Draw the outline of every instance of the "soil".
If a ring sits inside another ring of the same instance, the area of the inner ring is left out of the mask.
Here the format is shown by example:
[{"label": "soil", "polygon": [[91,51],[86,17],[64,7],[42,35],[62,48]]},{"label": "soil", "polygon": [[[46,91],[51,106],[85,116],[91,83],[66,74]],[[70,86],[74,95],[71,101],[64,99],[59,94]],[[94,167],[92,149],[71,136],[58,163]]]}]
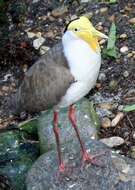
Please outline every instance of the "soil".
[{"label": "soil", "polygon": [[[129,20],[135,17],[135,0],[120,0],[113,4],[108,3],[108,1],[89,1],[89,3],[82,3],[78,6],[78,1],[65,1],[65,6],[64,13],[59,9],[59,14],[55,11],[63,6],[58,1],[36,0],[38,1],[20,0],[14,0],[12,1],[6,1],[4,9],[6,17],[3,18],[6,20],[0,23],[1,30],[0,31],[0,128],[6,127],[12,124],[14,124],[33,116],[34,115],[29,115],[23,114],[15,120],[7,104],[9,96],[15,92],[23,79],[24,74],[31,65],[37,60],[40,55],[40,49],[36,50],[33,46],[33,40],[37,38],[28,38],[27,31],[35,33],[40,32],[45,39],[44,46],[51,47],[60,40],[65,24],[69,21],[77,16],[84,14],[92,15],[91,20],[95,27],[107,34],[113,21],[115,22],[117,29],[117,37],[116,46],[118,50],[118,57],[116,59],[103,55],[103,63],[100,72],[105,74],[105,80],[99,80],[94,90],[94,94],[98,92],[106,99],[118,97],[117,106],[112,111],[111,120],[119,111],[119,107],[121,106],[135,103],[135,35],[135,23],[131,24]],[[100,138],[115,136],[121,136],[126,142],[119,149],[121,153],[130,156],[130,149],[135,143],[135,119],[135,112],[131,112],[125,114],[123,119],[114,127],[105,128],[101,127],[100,132]],[[120,53],[120,48],[127,45],[128,51],[124,53]],[[111,88],[110,85],[111,81],[115,81],[116,83],[115,87]],[[106,42],[101,46],[102,50],[106,48]],[[126,34],[126,38],[120,37],[121,34]],[[126,71],[127,75],[123,75]]]}]

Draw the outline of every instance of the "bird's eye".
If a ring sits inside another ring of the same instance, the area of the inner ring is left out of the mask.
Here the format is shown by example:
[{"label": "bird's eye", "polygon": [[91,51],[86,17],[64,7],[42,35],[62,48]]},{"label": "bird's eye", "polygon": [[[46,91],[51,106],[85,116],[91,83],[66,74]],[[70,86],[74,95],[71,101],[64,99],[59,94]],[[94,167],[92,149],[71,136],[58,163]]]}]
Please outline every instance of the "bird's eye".
[{"label": "bird's eye", "polygon": [[75,27],[74,31],[78,31],[77,27],[76,29]]}]

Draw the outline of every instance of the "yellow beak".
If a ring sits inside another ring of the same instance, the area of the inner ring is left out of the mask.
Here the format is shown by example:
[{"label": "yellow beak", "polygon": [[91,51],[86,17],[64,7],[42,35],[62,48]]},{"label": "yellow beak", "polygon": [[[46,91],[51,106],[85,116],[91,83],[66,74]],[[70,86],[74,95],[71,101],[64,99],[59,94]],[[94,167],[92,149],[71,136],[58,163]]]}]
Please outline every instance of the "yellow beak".
[{"label": "yellow beak", "polygon": [[108,38],[108,36],[102,33],[95,29],[94,30],[93,32],[94,36],[101,38],[109,39]]}]

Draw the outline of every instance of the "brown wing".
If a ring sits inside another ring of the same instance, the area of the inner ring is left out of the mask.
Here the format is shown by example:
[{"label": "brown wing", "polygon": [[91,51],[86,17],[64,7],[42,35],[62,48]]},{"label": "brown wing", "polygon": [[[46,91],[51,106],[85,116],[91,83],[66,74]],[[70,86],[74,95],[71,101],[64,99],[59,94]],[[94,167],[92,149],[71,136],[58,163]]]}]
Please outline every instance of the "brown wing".
[{"label": "brown wing", "polygon": [[16,95],[16,103],[17,111],[20,111],[19,112],[23,110],[31,112],[35,112],[45,110],[55,105],[60,101],[61,97],[65,95],[66,91],[74,80],[74,79],[69,70],[66,58],[64,56],[62,45],[62,43],[59,43],[47,52],[47,54],[40,58],[28,71]]}]

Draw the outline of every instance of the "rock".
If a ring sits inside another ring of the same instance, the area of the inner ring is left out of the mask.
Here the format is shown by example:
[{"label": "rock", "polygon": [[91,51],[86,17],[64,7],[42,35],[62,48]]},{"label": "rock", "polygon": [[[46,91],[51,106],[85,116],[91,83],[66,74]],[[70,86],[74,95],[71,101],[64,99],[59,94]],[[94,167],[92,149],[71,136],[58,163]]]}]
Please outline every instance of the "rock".
[{"label": "rock", "polygon": [[[87,137],[91,138],[89,137],[96,138],[97,136],[97,131],[96,126],[98,122],[96,116],[94,115],[95,113],[94,109],[92,110],[89,100],[83,99],[78,103],[76,104],[77,116],[78,127],[79,127],[82,138]],[[39,122],[38,131],[40,143],[40,148],[42,153],[47,151],[55,147],[56,145],[55,138],[53,130],[53,122],[52,124],[53,118],[53,112],[49,110],[49,111],[42,113],[41,117],[39,118]],[[67,109],[61,109],[59,116],[59,125],[61,133],[61,144],[68,142],[74,138],[76,138],[75,132],[68,119]],[[93,113],[94,111],[94,114],[91,113],[91,109]]]},{"label": "rock", "polygon": [[130,19],[129,22],[131,24],[135,24],[135,17],[134,17]]},{"label": "rock", "polygon": [[125,33],[124,33],[120,35],[121,40],[122,39],[126,39],[127,38],[127,34]]},{"label": "rock", "polygon": [[133,132],[132,137],[135,141],[135,132]]},{"label": "rock", "polygon": [[44,43],[45,39],[42,37],[39,38],[34,40],[33,42],[33,46],[35,49],[39,49],[40,46]]},{"label": "rock", "polygon": [[129,72],[128,71],[124,71],[123,75],[126,79],[129,75]]},{"label": "rock", "polygon": [[127,46],[124,46],[120,48],[120,52],[123,54],[127,53],[129,49]]},{"label": "rock", "polygon": [[133,55],[132,51],[131,53],[128,53],[127,56],[129,58],[131,58]]},{"label": "rock", "polygon": [[40,1],[38,0],[33,0],[32,3],[38,3]]},{"label": "rock", "polygon": [[132,146],[130,152],[130,154],[131,158],[135,159],[135,146]]},{"label": "rock", "polygon": [[5,78],[1,81],[6,82],[11,78],[12,78],[12,74],[7,74],[3,77]]},{"label": "rock", "polygon": [[88,3],[92,1],[93,0],[81,0],[81,3]]},{"label": "rock", "polygon": [[100,10],[101,15],[102,14],[106,14],[108,10],[108,7],[102,7]]},{"label": "rock", "polygon": [[115,136],[108,138],[104,138],[100,140],[101,142],[105,144],[109,147],[111,148],[119,146],[123,144],[124,143],[124,139],[120,137],[116,136]]},{"label": "rock", "polygon": [[38,122],[37,118],[32,118],[34,119],[27,120],[23,122],[22,121],[19,125],[19,129],[24,131],[30,135],[32,139],[37,140],[38,138],[37,134],[38,132],[37,133]]},{"label": "rock", "polygon": [[[37,189],[43,190],[47,189],[56,190],[96,190],[100,189],[101,190],[128,190],[126,189],[135,190],[135,161],[115,153],[111,153],[111,151],[103,144],[94,140],[86,139],[87,148],[90,149],[93,154],[98,154],[101,152],[108,151],[106,154],[96,158],[103,162],[104,166],[102,167],[97,167],[89,164],[83,167],[81,163],[80,149],[76,140],[72,141],[63,147],[63,155],[65,162],[67,161],[69,165],[73,168],[70,174],[65,176],[63,175],[58,176],[58,170],[57,156],[55,151],[51,151],[47,153],[42,155],[35,163],[30,170],[26,179],[27,186],[27,190],[39,190]],[[73,159],[69,159],[71,155]]]},{"label": "rock", "polygon": [[100,46],[101,45],[105,44],[106,40],[107,39],[103,39],[99,41]]},{"label": "rock", "polygon": [[108,117],[104,117],[101,122],[101,126],[104,128],[112,127],[111,126],[111,122],[109,118]]},{"label": "rock", "polygon": [[106,76],[105,73],[100,73],[98,78],[100,82],[101,81],[105,81],[106,80]]},{"label": "rock", "polygon": [[28,38],[33,38],[34,37],[41,38],[42,35],[41,32],[34,32],[36,33],[27,31]]},{"label": "rock", "polygon": [[1,132],[0,135],[0,175],[7,176],[8,178],[11,182],[11,186],[13,186],[13,189],[25,190],[26,189],[24,181],[26,174],[28,170],[32,165],[39,155],[39,147],[37,142],[27,141],[26,137],[26,133],[23,131],[17,130],[13,130],[11,131]]},{"label": "rock", "polygon": [[118,86],[118,82],[115,80],[111,80],[109,84],[110,91],[111,89],[112,91],[117,89]]},{"label": "rock", "polygon": [[118,112],[114,119],[112,120],[111,125],[113,127],[115,127],[124,117],[124,113],[122,112]]},{"label": "rock", "polygon": [[96,106],[103,109],[112,110],[116,108],[116,105],[114,103],[108,102],[109,103],[105,102],[106,103],[100,103]]},{"label": "rock", "polygon": [[68,10],[66,6],[62,6],[60,7],[59,7],[53,10],[52,12],[52,16],[56,17],[56,18],[61,16],[68,12]]},{"label": "rock", "polygon": [[45,46],[41,46],[40,49],[40,54],[42,55],[46,53],[50,48],[51,47]]}]

